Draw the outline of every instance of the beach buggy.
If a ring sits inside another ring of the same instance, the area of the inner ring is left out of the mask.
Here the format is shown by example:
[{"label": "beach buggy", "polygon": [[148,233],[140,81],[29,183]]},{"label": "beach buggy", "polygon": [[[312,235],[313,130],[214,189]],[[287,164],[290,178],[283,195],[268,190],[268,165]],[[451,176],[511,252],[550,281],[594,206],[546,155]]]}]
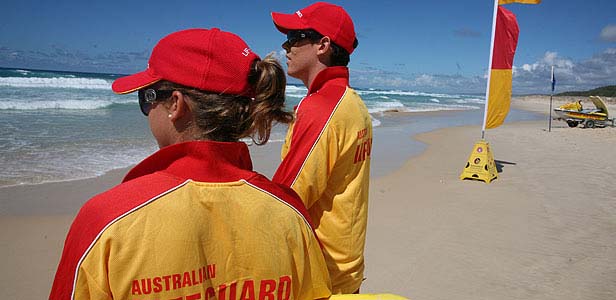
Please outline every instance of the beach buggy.
[{"label": "beach buggy", "polygon": [[565,104],[553,110],[556,114],[555,119],[566,121],[569,127],[575,127],[581,124],[586,128],[603,127],[609,125],[614,126],[614,118],[609,118],[609,113],[606,105],[602,99],[598,96],[590,96],[589,98],[595,107],[588,109],[582,107],[582,100]]}]

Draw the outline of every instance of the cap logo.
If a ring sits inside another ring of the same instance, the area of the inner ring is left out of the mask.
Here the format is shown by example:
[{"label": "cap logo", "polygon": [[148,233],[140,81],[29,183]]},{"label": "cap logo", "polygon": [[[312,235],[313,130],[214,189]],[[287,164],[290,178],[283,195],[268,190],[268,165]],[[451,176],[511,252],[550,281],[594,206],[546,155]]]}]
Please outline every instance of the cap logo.
[{"label": "cap logo", "polygon": [[242,55],[246,57],[251,53],[249,52],[251,52],[249,48],[244,48],[243,52],[242,50]]},{"label": "cap logo", "polygon": [[301,11],[297,10],[299,11],[294,12],[298,15],[298,17],[302,18],[303,17],[303,13],[302,15]]}]

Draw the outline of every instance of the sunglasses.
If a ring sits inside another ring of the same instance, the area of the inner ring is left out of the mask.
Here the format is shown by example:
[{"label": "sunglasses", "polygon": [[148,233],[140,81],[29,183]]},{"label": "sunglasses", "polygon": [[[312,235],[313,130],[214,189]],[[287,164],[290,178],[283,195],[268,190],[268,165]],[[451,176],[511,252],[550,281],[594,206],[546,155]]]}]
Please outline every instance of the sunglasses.
[{"label": "sunglasses", "polygon": [[292,30],[287,33],[287,41],[284,43],[286,44],[290,47],[294,46],[297,43],[303,40],[307,39],[314,40],[318,40],[322,38],[324,36],[313,30]]},{"label": "sunglasses", "polygon": [[170,97],[174,90],[164,90],[146,89],[142,89],[138,91],[139,104],[141,112],[146,116],[148,116],[153,106],[153,103],[161,99],[166,99]]}]

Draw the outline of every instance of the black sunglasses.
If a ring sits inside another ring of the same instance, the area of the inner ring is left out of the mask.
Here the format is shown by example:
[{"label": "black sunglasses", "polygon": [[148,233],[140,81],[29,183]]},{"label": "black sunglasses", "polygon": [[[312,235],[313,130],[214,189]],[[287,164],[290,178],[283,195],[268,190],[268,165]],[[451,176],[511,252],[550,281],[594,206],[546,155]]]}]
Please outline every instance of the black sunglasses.
[{"label": "black sunglasses", "polygon": [[166,99],[170,97],[174,90],[164,90],[146,89],[142,89],[138,91],[139,105],[142,113],[146,116],[148,116],[152,108],[154,102],[161,99]]},{"label": "black sunglasses", "polygon": [[290,47],[294,46],[297,43],[301,41],[306,39],[310,39],[312,41],[318,40],[322,38],[324,36],[319,33],[313,30],[292,30],[287,33],[287,41],[284,43],[286,44]]}]

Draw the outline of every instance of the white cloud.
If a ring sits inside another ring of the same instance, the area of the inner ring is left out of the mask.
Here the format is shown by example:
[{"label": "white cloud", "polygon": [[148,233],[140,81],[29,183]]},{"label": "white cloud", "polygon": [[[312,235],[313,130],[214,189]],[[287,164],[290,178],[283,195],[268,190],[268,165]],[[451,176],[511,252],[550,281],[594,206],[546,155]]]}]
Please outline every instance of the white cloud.
[{"label": "white cloud", "polygon": [[553,52],[547,51],[544,55],[540,60],[532,64],[524,64],[520,67],[513,66],[513,73],[514,77],[524,74],[523,72],[536,72],[545,70],[547,68],[551,68],[551,66],[554,66],[562,71],[567,71],[571,70],[575,66],[571,60],[559,57],[557,52]]},{"label": "white cloud", "polygon": [[[556,52],[548,51],[534,63],[526,63],[519,66],[513,66],[513,92],[517,94],[528,93],[550,93],[550,68],[554,65],[557,82],[556,92],[591,89],[602,86],[616,84],[616,48],[609,48],[585,60],[577,61],[562,56]],[[142,70],[146,65],[150,51],[132,52],[110,52],[94,56],[54,46],[46,51],[22,51],[0,46],[0,65],[42,69],[61,69],[94,72],[129,73]],[[485,91],[487,72],[477,76],[471,76],[436,74],[410,74],[384,70],[364,65],[360,68],[351,67],[351,84],[358,87],[425,91],[430,92],[480,93]],[[286,70],[286,54],[284,49],[273,53]],[[289,82],[300,83],[296,79],[289,78]]]},{"label": "white cloud", "polygon": [[374,68],[364,69],[359,69],[351,68],[351,84],[358,87],[367,88],[397,89],[430,92],[441,92],[472,93],[481,92],[485,87],[485,80],[478,77],[467,77],[459,75],[425,74],[406,74],[382,70]]},{"label": "white cloud", "polygon": [[276,51],[272,51],[267,55],[271,55],[279,61],[284,65],[286,64],[286,51],[284,50],[280,50]]},{"label": "white cloud", "polygon": [[416,77],[414,81],[416,85],[421,86],[436,86],[440,85],[433,75],[423,74],[422,74],[417,77]]},{"label": "white cloud", "polygon": [[609,42],[616,42],[616,25],[607,25],[607,26],[603,28],[600,34],[601,41],[602,40]]},{"label": "white cloud", "polygon": [[573,60],[559,56],[557,52],[546,52],[543,57],[536,62],[531,64],[525,64],[520,67],[513,66],[513,91],[520,93],[548,93],[550,89],[550,85],[551,67],[554,66],[555,72],[557,92],[576,90],[585,90],[602,86],[616,84],[616,48],[610,48],[586,60],[575,62]]},{"label": "white cloud", "polygon": [[[609,48],[585,60],[577,61],[561,56],[558,52],[548,51],[535,62],[512,67],[513,77],[512,89],[514,94],[529,94],[534,93],[549,94],[551,86],[550,82],[551,66],[555,66],[556,86],[556,92],[593,89],[597,87],[616,84],[616,48]],[[406,74],[372,68],[363,69],[351,68],[351,84],[358,87],[369,88],[386,88],[432,92],[481,93],[485,91],[488,71],[479,76],[448,75],[438,74]]]}]

